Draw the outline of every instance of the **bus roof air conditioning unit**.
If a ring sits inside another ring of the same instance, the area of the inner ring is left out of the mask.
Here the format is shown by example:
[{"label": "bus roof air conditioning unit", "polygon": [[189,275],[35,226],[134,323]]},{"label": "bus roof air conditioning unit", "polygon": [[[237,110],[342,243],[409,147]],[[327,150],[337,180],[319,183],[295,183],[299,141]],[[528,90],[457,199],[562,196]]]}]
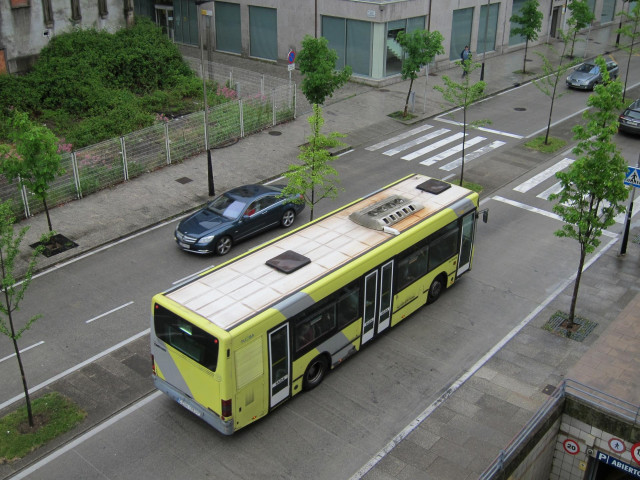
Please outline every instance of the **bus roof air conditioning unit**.
[{"label": "bus roof air conditioning unit", "polygon": [[356,223],[362,226],[376,230],[384,230],[385,227],[389,227],[420,210],[424,207],[418,203],[410,201],[407,199],[397,195],[393,195],[383,200],[356,212],[352,213],[349,218]]}]

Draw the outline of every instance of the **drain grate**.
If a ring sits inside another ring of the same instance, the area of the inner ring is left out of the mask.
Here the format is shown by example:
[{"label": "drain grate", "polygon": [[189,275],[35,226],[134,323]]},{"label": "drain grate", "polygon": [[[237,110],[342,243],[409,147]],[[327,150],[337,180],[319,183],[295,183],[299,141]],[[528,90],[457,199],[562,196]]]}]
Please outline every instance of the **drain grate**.
[{"label": "drain grate", "polygon": [[548,384],[542,389],[542,393],[547,394],[545,395],[550,395],[555,391],[556,387],[550,384]]},{"label": "drain grate", "polygon": [[631,241],[636,244],[640,244],[640,234],[638,234],[633,237]]},{"label": "drain grate", "polygon": [[274,136],[279,136],[283,133],[282,132],[273,130],[268,131],[269,135]]},{"label": "drain grate", "polygon": [[526,108],[524,107],[515,107],[514,110],[517,111],[526,111]]},{"label": "drain grate", "polygon": [[568,317],[567,313],[560,311],[556,311],[542,328],[559,336],[565,337],[576,341],[581,342],[593,331],[598,324],[594,322],[578,316],[574,316],[574,323],[577,327],[573,331],[569,331],[562,325]]},{"label": "drain grate", "polygon": [[192,182],[193,180],[187,177],[182,177],[177,179],[176,178],[176,182],[180,183],[181,184],[186,184]]}]

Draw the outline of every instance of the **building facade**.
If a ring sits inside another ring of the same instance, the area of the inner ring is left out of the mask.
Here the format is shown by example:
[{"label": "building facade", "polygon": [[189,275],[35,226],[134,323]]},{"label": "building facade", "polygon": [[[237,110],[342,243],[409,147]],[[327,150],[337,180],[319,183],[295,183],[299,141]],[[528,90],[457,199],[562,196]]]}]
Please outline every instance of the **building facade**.
[{"label": "building facade", "polygon": [[[82,0],[4,0],[0,4],[0,71],[17,72],[25,70],[52,36],[75,26],[114,30],[125,26],[131,19],[132,10],[153,20],[177,43],[195,46],[203,45],[216,51],[274,62],[287,62],[290,52],[298,51],[305,35],[324,36],[338,53],[338,68],[350,65],[355,76],[367,82],[382,84],[389,83],[399,76],[402,60],[402,52],[396,40],[399,32],[419,29],[438,30],[444,35],[445,54],[435,58],[435,68],[443,67],[458,59],[465,45],[469,45],[474,54],[495,55],[524,46],[524,38],[512,34],[511,16],[520,10],[526,0],[455,0],[451,2],[428,0],[297,0],[293,2],[278,0],[226,1],[178,0]],[[566,27],[568,12],[565,0],[539,0],[540,10],[544,16],[538,42],[545,42]],[[617,13],[630,3],[621,0],[587,0],[596,17],[594,26],[618,20]]]}]

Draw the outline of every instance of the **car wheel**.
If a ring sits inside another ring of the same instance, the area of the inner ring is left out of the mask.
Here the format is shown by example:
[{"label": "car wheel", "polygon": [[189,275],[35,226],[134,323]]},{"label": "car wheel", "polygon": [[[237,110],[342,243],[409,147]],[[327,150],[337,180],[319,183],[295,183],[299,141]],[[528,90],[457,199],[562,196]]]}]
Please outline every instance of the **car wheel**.
[{"label": "car wheel", "polygon": [[281,219],[281,223],[282,227],[287,228],[291,226],[294,222],[296,216],[295,211],[291,209],[287,209],[283,214],[282,218]]},{"label": "car wheel", "polygon": [[303,388],[306,390],[311,390],[320,384],[323,380],[328,370],[328,363],[327,359],[324,355],[320,355],[312,360],[309,364],[305,372],[303,379]]},{"label": "car wheel", "polygon": [[216,241],[215,246],[215,252],[221,256],[227,254],[231,248],[233,243],[231,237],[227,236],[223,236]]},{"label": "car wheel", "polygon": [[445,287],[444,281],[445,283],[446,279],[441,275],[434,279],[429,288],[427,299],[427,304],[431,304],[438,300],[441,294]]}]

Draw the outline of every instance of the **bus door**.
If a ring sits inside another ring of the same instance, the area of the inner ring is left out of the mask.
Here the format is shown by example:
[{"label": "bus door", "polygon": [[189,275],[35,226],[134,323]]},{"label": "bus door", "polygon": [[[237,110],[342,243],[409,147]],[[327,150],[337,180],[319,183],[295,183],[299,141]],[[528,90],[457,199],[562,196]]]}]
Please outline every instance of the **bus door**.
[{"label": "bus door", "polygon": [[476,219],[475,212],[471,212],[462,217],[462,226],[461,233],[460,250],[458,260],[458,270],[457,274],[458,276],[470,269]]},{"label": "bus door", "polygon": [[289,339],[289,325],[285,324],[269,333],[269,361],[270,383],[270,407],[273,407],[289,397],[290,385],[290,362]]},{"label": "bus door", "polygon": [[371,272],[365,276],[364,297],[363,327],[361,345],[370,340],[375,334],[383,331],[390,326],[393,291],[392,292],[393,281],[392,283],[394,261],[392,260]]}]

